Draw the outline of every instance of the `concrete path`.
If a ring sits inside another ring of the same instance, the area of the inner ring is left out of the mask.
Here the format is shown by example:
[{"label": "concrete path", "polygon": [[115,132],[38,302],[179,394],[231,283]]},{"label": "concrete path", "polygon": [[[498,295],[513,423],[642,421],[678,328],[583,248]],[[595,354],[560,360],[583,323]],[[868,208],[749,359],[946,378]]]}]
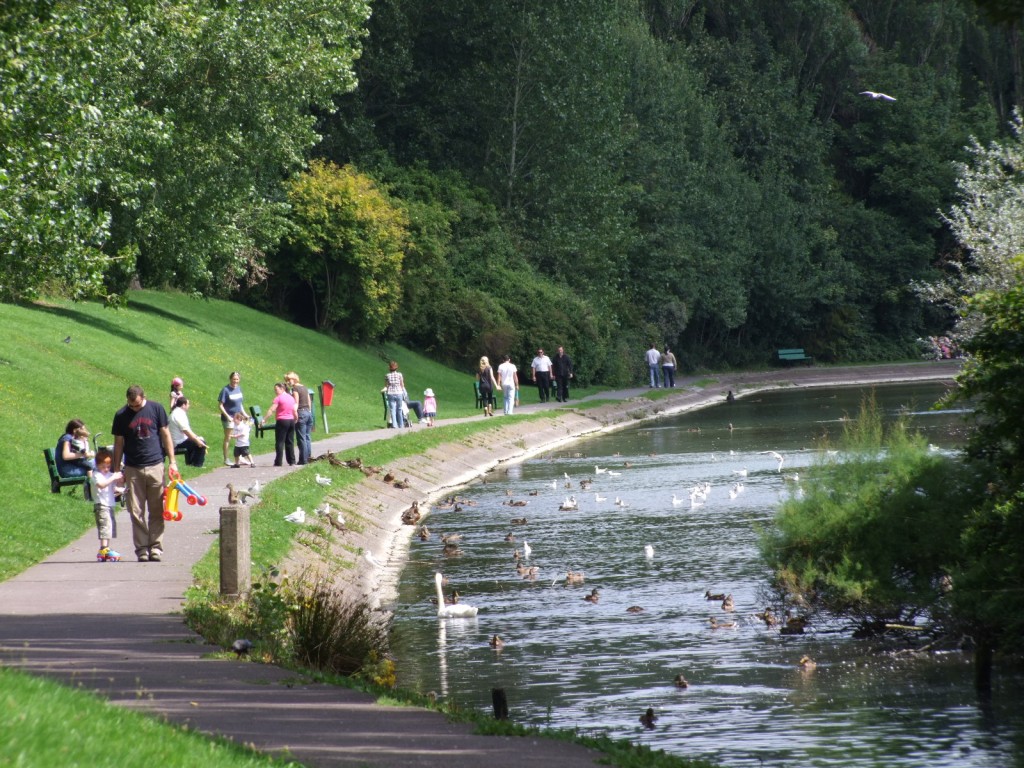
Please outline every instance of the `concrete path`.
[{"label": "concrete path", "polygon": [[[272,455],[258,455],[255,469],[221,467],[197,479],[196,488],[210,497],[206,507],[185,506],[183,521],[168,524],[162,563],[135,563],[126,513],[119,514],[122,529],[113,547],[127,556],[121,563],[97,563],[94,530],[27,571],[0,585],[0,663],[97,691],[116,704],[148,711],[202,732],[218,734],[263,751],[285,755],[308,766],[434,766],[448,768],[514,768],[527,764],[572,768],[595,765],[600,755],[577,745],[547,739],[475,736],[471,726],[449,723],[440,713],[418,709],[382,707],[366,694],[310,682],[297,673],[261,664],[203,658],[214,649],[186,627],[178,614],[191,579],[191,569],[215,541],[219,508],[227,504],[227,482],[243,488],[257,478],[264,484],[293,469],[272,467]],[[813,368],[718,376],[714,386],[695,387],[693,378],[680,380],[677,391],[653,409],[662,415],[719,402],[727,387],[741,396],[761,389],[953,378],[957,366],[939,363],[842,368]],[[314,454],[343,451],[397,434],[393,429],[341,434],[315,443]],[[628,401],[648,391],[644,388],[595,395],[603,399]],[[522,406],[522,412],[558,407],[552,404]],[[524,387],[524,400],[533,400],[533,392]],[[596,429],[580,424],[578,434]]]}]

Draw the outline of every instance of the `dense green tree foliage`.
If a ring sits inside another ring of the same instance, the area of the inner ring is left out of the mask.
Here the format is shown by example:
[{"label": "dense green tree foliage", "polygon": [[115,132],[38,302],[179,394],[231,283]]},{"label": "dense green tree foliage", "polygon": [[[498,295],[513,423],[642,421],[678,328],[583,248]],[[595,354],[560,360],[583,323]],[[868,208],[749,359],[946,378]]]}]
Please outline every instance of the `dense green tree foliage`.
[{"label": "dense green tree foliage", "polygon": [[[275,285],[263,290],[268,254],[288,242],[290,210],[282,182],[300,172],[312,154],[369,175],[410,218],[409,241],[391,282],[400,288],[402,309],[371,333],[422,347],[449,361],[564,342],[587,367],[585,376],[609,381],[634,375],[648,341],[673,344],[686,367],[767,362],[777,346],[803,346],[822,360],[880,358],[910,354],[915,337],[944,330],[950,315],[923,302],[910,284],[934,282],[958,251],[947,212],[957,192],[955,163],[967,160],[970,137],[987,146],[1004,127],[1023,92],[1020,44],[1015,30],[993,25],[969,0],[566,0],[514,0],[491,7],[459,0],[372,0],[305,0],[226,4],[205,0],[116,3],[11,0],[0,13],[3,47],[0,82],[0,293],[7,301],[51,290],[77,295],[117,295],[133,280],[258,301],[307,323],[355,334],[357,326],[317,318],[288,259],[271,259]],[[870,99],[865,91],[889,92],[896,101]]]},{"label": "dense green tree foliage", "polygon": [[9,300],[61,288],[75,296],[123,290],[131,278],[207,294],[226,293],[249,275],[259,276],[263,253],[280,239],[286,214],[280,180],[300,167],[316,138],[310,105],[330,105],[333,96],[355,86],[352,68],[369,5],[363,0],[295,0],[222,3],[209,0],[97,2],[11,0],[0,9],[0,263],[0,297]]}]

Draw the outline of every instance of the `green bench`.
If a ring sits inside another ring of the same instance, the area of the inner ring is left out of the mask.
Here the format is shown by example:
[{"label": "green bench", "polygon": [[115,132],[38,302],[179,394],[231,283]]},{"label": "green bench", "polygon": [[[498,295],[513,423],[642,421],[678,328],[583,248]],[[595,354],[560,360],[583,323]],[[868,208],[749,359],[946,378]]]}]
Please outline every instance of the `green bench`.
[{"label": "green bench", "polygon": [[59,474],[56,463],[54,449],[50,448],[44,448],[43,452],[50,478],[51,488],[51,493],[60,493],[61,489],[65,487],[71,487],[79,485],[85,485],[88,479],[86,476],[64,477]]},{"label": "green bench", "polygon": [[813,357],[805,354],[804,348],[793,348],[791,349],[781,349],[777,350],[777,355],[779,363],[790,364],[800,362],[805,363],[809,365],[813,363]]},{"label": "green bench", "polygon": [[253,405],[249,407],[249,409],[253,422],[252,430],[258,438],[263,438],[266,427],[263,422],[263,418],[260,406]]}]

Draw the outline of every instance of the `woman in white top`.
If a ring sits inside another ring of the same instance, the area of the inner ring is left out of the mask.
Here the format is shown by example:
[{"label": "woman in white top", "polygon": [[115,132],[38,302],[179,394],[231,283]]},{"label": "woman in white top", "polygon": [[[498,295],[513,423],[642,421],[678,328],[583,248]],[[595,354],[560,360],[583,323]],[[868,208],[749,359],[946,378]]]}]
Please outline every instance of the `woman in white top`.
[{"label": "woman in white top", "polygon": [[203,437],[197,435],[191,428],[188,416],[190,403],[187,397],[181,396],[176,402],[169,416],[169,427],[175,450],[184,449],[187,466],[202,467],[205,461],[207,446]]}]

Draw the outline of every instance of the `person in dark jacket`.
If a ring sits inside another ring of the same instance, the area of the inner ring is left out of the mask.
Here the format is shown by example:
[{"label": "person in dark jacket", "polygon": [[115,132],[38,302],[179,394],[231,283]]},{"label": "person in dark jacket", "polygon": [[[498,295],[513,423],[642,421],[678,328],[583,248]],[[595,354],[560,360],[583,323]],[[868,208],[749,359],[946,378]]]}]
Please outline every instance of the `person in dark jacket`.
[{"label": "person in dark jacket", "polygon": [[572,360],[565,353],[563,347],[559,346],[557,353],[552,360],[552,374],[555,381],[556,395],[557,402],[565,402],[568,400],[569,382],[574,376]]}]

